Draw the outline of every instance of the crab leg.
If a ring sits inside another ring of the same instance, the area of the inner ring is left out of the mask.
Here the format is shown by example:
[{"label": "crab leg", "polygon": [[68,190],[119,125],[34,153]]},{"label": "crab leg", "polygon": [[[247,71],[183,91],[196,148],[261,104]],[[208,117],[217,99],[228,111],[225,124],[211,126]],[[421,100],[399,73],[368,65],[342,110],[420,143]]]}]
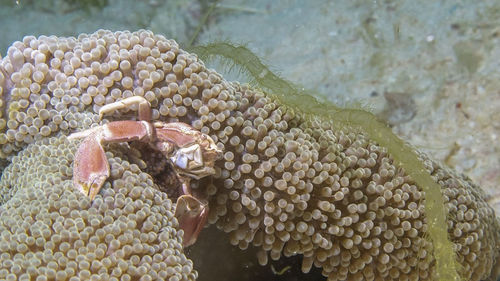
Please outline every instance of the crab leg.
[{"label": "crab leg", "polygon": [[70,135],[69,138],[72,139],[85,137],[79,146],[75,156],[73,176],[74,185],[79,191],[88,196],[93,200],[110,174],[110,168],[104,151],[102,147],[103,143],[112,142],[119,142],[139,140],[147,142],[155,137],[150,123],[143,121],[128,121],[118,121],[107,124],[97,128],[88,129],[89,133],[83,132]]},{"label": "crab leg", "polygon": [[101,119],[104,114],[115,111],[119,109],[128,108],[132,105],[138,104],[138,116],[139,120],[149,122],[151,119],[151,111],[150,104],[144,97],[140,96],[134,96],[109,104],[102,106],[99,111],[99,115]]}]

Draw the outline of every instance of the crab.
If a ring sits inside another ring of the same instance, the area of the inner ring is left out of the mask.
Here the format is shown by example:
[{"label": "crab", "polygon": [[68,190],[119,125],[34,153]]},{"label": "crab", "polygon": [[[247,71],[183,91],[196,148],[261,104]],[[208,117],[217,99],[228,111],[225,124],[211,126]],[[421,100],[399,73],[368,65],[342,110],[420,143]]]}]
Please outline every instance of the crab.
[{"label": "crab", "polygon": [[192,245],[196,240],[205,223],[208,216],[208,206],[205,200],[192,194],[190,179],[200,179],[215,174],[214,164],[216,160],[220,158],[222,153],[210,136],[204,134],[187,124],[179,122],[151,122],[151,108],[149,103],[143,96],[133,96],[101,107],[99,114],[101,119],[105,113],[113,112],[119,109],[128,108],[134,105],[138,105],[138,121],[131,120],[115,121],[83,131],[71,134],[68,139],[76,139],[83,138],[75,155],[73,174],[74,187],[88,197],[93,200],[110,174],[110,167],[103,148],[103,143],[138,141],[144,143],[153,151],[160,154],[166,159],[180,185],[175,208],[175,216],[178,220],[179,226],[184,232],[183,246]]}]

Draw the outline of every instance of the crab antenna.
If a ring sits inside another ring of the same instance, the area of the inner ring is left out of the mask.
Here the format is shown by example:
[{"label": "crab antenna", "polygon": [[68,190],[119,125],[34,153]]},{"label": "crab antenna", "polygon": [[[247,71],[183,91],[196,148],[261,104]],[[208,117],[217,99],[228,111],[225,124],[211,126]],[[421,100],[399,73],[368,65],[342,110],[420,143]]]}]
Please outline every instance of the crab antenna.
[{"label": "crab antenna", "polygon": [[113,112],[120,109],[127,108],[131,105],[138,104],[138,116],[139,120],[149,122],[151,121],[151,108],[150,104],[144,97],[140,96],[133,96],[113,103],[102,106],[99,111],[99,116],[102,120],[102,116],[107,113]]}]

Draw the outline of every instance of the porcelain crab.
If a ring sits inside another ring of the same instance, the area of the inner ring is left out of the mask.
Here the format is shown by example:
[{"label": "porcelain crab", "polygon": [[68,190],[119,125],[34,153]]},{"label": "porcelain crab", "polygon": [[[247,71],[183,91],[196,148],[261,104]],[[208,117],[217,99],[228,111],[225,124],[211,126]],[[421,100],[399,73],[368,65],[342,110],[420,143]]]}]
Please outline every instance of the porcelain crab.
[{"label": "porcelain crab", "polygon": [[184,230],[184,245],[189,246],[195,242],[206,221],[208,213],[208,206],[206,201],[193,195],[190,183],[191,179],[198,179],[215,174],[214,163],[221,155],[221,151],[210,136],[204,134],[187,124],[179,122],[166,123],[162,122],[151,122],[151,110],[149,102],[141,96],[134,96],[103,106],[99,112],[101,119],[104,114],[120,109],[127,108],[133,105],[138,105],[138,121],[131,120],[117,121],[112,122],[80,132],[69,135],[69,139],[84,138],[76,152],[73,171],[73,180],[75,188],[93,200],[106,180],[110,175],[110,168],[102,144],[112,142],[127,142],[138,141],[144,143],[156,154],[160,154],[162,159],[166,159],[169,164],[170,170],[168,177],[175,177],[179,184],[178,197],[175,209],[175,215],[179,222],[179,227]]}]

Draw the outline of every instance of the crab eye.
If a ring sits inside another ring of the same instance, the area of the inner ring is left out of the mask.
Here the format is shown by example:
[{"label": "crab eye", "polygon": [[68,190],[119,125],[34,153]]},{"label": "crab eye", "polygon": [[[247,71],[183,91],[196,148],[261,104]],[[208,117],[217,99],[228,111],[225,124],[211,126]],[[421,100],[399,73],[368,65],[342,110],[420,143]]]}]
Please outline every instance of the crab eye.
[{"label": "crab eye", "polygon": [[178,154],[177,157],[172,157],[172,161],[179,167],[183,169],[186,169],[188,164],[188,159],[186,155],[182,154]]}]

